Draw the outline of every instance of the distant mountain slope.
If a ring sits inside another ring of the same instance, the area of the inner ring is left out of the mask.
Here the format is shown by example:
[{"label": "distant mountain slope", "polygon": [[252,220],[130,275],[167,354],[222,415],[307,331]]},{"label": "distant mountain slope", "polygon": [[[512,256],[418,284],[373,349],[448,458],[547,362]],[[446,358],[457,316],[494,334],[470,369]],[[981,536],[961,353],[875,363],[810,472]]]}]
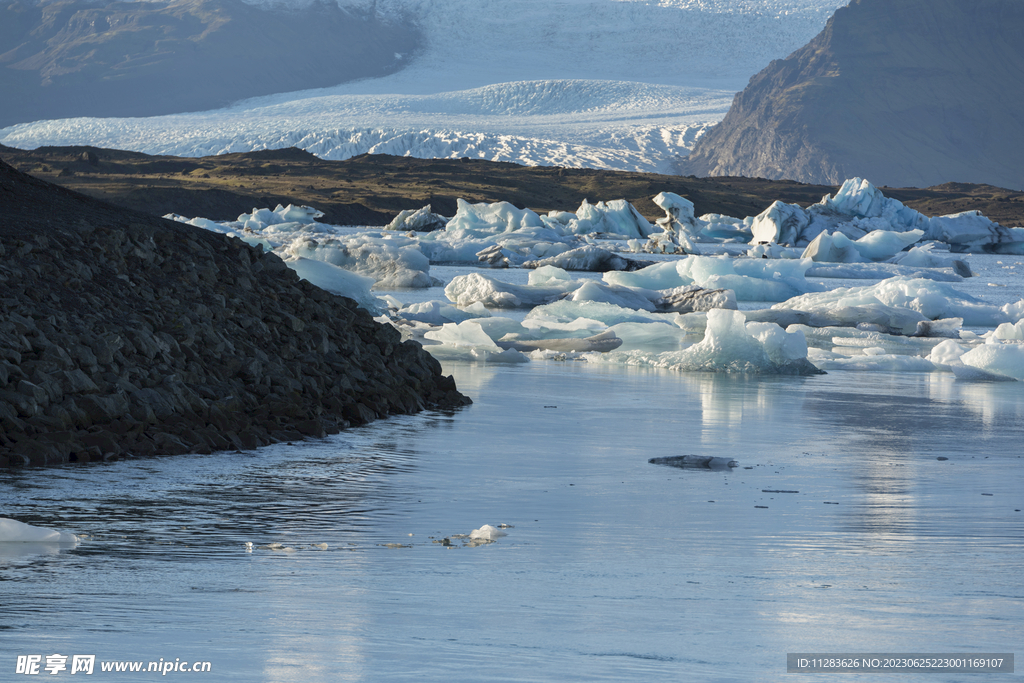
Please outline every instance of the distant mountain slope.
[{"label": "distant mountain slope", "polygon": [[317,2],[300,9],[273,9],[253,6],[237,0],[155,0],[148,2],[0,0],[0,92],[4,93],[0,111],[0,127],[42,119],[90,116],[143,116],[212,109],[242,98],[294,90],[332,86],[354,78],[383,76],[405,64],[402,57],[417,49],[418,32],[396,19],[385,20],[368,9],[340,8],[333,2]]},{"label": "distant mountain slope", "polygon": [[858,175],[878,184],[922,187],[952,181],[982,183],[1024,190],[1024,32],[1024,3],[1019,0],[855,0],[837,11],[819,36],[784,60],[777,60],[751,79],[747,88],[737,95],[725,119],[699,140],[692,154],[681,165],[681,172],[700,175],[741,175],[834,184]]}]

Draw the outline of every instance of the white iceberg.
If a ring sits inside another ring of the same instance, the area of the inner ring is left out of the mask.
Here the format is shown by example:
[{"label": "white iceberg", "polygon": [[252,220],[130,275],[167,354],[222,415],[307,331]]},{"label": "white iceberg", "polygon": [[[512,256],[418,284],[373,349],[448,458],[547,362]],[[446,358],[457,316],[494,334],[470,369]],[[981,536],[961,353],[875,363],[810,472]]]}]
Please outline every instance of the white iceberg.
[{"label": "white iceberg", "polygon": [[9,543],[27,543],[70,544],[74,545],[78,543],[78,537],[73,534],[52,529],[34,526],[9,518],[0,518],[0,542]]},{"label": "white iceberg", "polygon": [[417,210],[403,210],[386,226],[386,230],[395,230],[421,232],[430,232],[436,230],[444,229],[450,219],[432,212],[432,208],[429,204]]},{"label": "white iceberg", "polygon": [[478,237],[528,228],[545,227],[538,214],[528,209],[520,209],[507,202],[471,204],[460,198],[457,201],[457,214],[445,225],[445,231],[458,233],[468,237],[473,235]]},{"label": "white iceberg", "polygon": [[430,262],[420,250],[417,240],[404,237],[382,237],[377,233],[364,233],[349,237],[330,237],[318,240],[310,237],[297,238],[280,252],[287,260],[289,256],[321,261],[373,279],[375,288],[382,289],[426,288],[441,284],[429,275]]},{"label": "white iceberg", "polygon": [[[958,291],[947,284],[924,279],[891,278],[871,286],[851,288],[839,288],[831,291],[805,294],[774,305],[773,309],[791,309],[814,313],[828,317],[836,317],[846,307],[882,306],[911,311],[929,320],[944,318],[962,318],[965,325],[993,327],[1003,322],[1014,322],[1024,317],[1024,300],[1001,306],[996,306]],[[913,334],[916,330],[916,320],[913,329],[908,329],[909,320],[901,325],[905,334]]]},{"label": "white iceberg", "polygon": [[469,539],[481,541],[494,541],[501,537],[507,536],[507,533],[493,526],[485,524],[481,528],[472,530],[469,535]]},{"label": "white iceberg", "polygon": [[587,361],[594,362],[661,367],[684,371],[693,371],[760,374],[792,374],[797,375],[818,374],[822,372],[807,360],[807,347],[802,334],[786,332],[776,326],[774,330],[762,324],[755,323],[748,329],[743,312],[718,309],[706,313],[707,324],[704,338],[699,342],[680,351],[657,353],[642,351],[614,352],[607,354],[586,354]]},{"label": "white iceberg", "polygon": [[385,302],[371,294],[371,289],[376,282],[372,279],[325,262],[298,257],[291,257],[285,260],[286,265],[297,273],[299,277],[329,292],[353,299],[363,308],[376,315],[382,314],[388,309]]},{"label": "white iceberg", "polygon": [[[937,240],[948,243],[955,252],[982,249],[993,253],[1024,254],[1024,228],[1005,228],[974,211],[930,218],[892,198],[885,197],[880,190],[864,179],[853,178],[845,181],[834,197],[826,196],[818,203],[804,209],[798,205],[776,201],[751,221],[752,245],[774,243],[793,246],[805,246],[823,232],[840,233],[852,240],[860,240],[870,233],[881,231],[902,233],[921,230],[923,239]],[[862,244],[870,249],[877,247],[876,254],[889,249],[896,243],[882,245],[893,238],[876,237]]]}]

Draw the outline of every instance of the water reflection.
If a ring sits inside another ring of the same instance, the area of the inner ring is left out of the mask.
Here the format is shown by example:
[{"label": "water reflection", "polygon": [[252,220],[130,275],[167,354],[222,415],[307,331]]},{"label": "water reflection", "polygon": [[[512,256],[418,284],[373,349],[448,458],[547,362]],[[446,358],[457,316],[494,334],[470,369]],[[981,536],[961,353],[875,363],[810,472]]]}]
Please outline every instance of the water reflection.
[{"label": "water reflection", "polygon": [[[132,461],[0,474],[5,513],[31,523],[93,534],[77,549],[0,561],[0,626],[7,626],[1,648],[28,653],[45,641],[49,652],[96,647],[111,658],[167,656],[168,643],[224,672],[210,680],[319,681],[388,679],[561,680],[770,680],[783,671],[785,651],[875,648],[879,640],[908,651],[970,647],[1010,650],[1024,605],[1015,581],[1024,535],[1022,492],[1020,397],[1001,387],[957,385],[928,376],[832,375],[810,378],[745,378],[571,363],[507,367],[451,364],[446,367],[476,402],[462,411],[398,417],[320,441],[277,446],[257,453]],[[648,458],[692,454],[736,458],[741,466],[730,472],[684,470],[647,464]],[[505,539],[477,548],[447,548],[432,541],[501,521],[515,524]],[[244,549],[244,541],[285,543],[296,552]]]}]

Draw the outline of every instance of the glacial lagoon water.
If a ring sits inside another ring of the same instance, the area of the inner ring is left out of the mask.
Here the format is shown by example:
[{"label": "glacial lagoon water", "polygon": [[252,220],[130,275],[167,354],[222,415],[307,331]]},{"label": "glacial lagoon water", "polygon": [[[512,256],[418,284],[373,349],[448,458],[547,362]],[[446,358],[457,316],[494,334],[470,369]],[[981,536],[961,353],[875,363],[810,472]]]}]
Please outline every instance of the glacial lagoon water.
[{"label": "glacial lagoon water", "polygon": [[[166,675],[208,681],[713,681],[834,680],[835,676],[786,674],[786,652],[1014,652],[1024,631],[1024,394],[1019,383],[963,383],[946,374],[835,373],[809,378],[740,377],[555,362],[512,365],[445,364],[475,404],[457,412],[397,417],[320,441],[278,445],[255,452],[161,458],[0,473],[0,515],[89,535],[74,549],[0,547],[0,680],[32,680],[14,673],[17,655],[95,654],[98,661],[210,661],[210,673]],[[649,458],[686,454],[732,457],[739,466],[723,472],[648,464]],[[472,547],[453,535],[500,523],[511,525],[497,542]],[[149,680],[159,674],[101,673],[97,663],[94,680]],[[928,681],[964,681],[964,674],[927,674]],[[884,679],[849,673],[843,681]],[[258,548],[275,542],[295,551]]]}]

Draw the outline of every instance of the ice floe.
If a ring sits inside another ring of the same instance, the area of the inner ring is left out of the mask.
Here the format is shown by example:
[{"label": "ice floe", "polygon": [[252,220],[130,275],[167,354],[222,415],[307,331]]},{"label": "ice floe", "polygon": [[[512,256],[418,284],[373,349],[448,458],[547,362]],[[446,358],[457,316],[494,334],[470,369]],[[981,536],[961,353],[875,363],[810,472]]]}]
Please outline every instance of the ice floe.
[{"label": "ice floe", "polygon": [[0,518],[0,543],[31,543],[64,544],[76,545],[79,539],[76,535],[66,532],[31,525],[9,518]]}]

